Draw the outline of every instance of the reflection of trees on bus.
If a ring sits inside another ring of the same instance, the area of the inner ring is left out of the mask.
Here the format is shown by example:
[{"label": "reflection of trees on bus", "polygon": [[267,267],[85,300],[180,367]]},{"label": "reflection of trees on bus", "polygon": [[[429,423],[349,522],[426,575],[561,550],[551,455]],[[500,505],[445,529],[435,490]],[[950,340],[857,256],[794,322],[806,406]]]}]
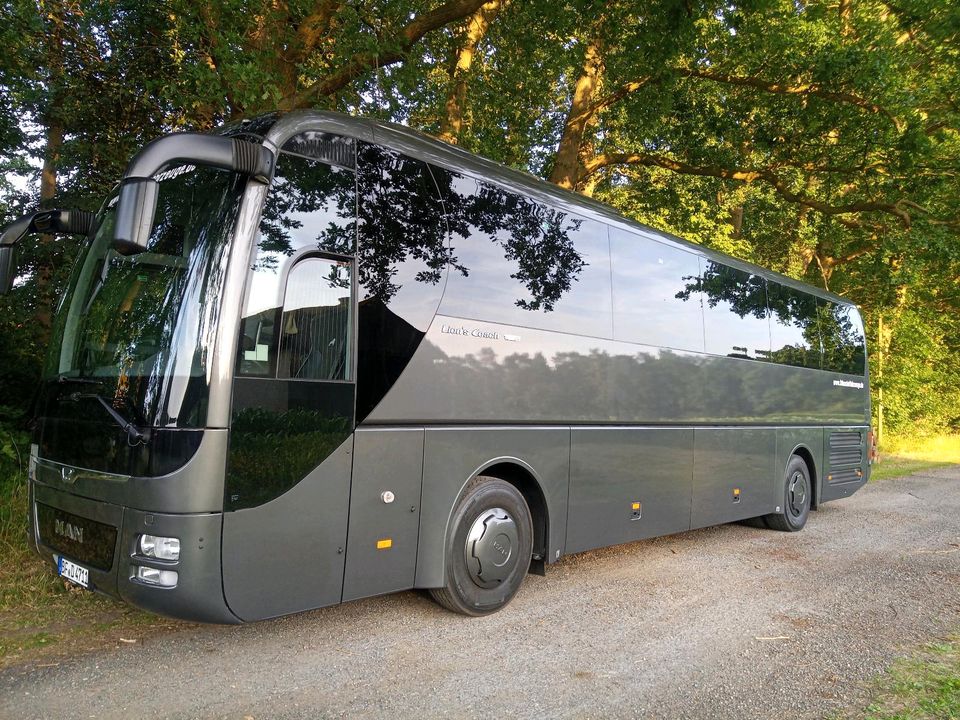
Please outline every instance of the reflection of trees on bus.
[{"label": "reflection of trees on bus", "polygon": [[356,180],[353,173],[340,170],[333,171],[327,166],[293,155],[282,155],[264,208],[260,226],[261,235],[258,248],[257,269],[276,267],[276,258],[270,254],[292,256],[295,250],[290,231],[302,229],[304,223],[294,215],[326,211],[331,220],[321,227],[308,229],[315,234],[318,249],[341,254],[353,254],[355,241]]},{"label": "reflection of trees on bus", "polygon": [[730,310],[742,318],[750,316],[760,319],[766,318],[768,313],[766,283],[765,279],[712,261],[707,261],[700,276],[695,278],[685,277],[686,284],[685,289],[675,295],[678,299],[689,300],[694,293],[702,293],[706,304],[712,309],[722,302],[727,304]]},{"label": "reflection of trees on bus", "polygon": [[[695,293],[701,293],[706,307],[715,308],[721,304],[741,318],[771,318],[774,323],[774,345],[767,356],[771,361],[787,365],[820,367],[841,372],[862,374],[864,352],[862,330],[854,321],[848,307],[809,295],[756,275],[711,261],[706,261],[701,274],[698,278],[686,278],[687,286],[676,297],[687,301]],[[778,329],[782,332],[789,328],[799,332],[786,339],[779,338],[783,344],[777,347]]]},{"label": "reflection of trees on bus", "polygon": [[828,303],[818,307],[823,349],[823,368],[853,374],[860,374],[864,373],[865,355],[865,347],[862,328],[851,309],[834,303]]},{"label": "reflection of trees on bus", "polygon": [[609,421],[612,408],[617,422],[736,422],[741,423],[848,421],[863,416],[862,399],[855,394],[810,392],[808,376],[768,363],[741,363],[724,357],[669,351],[611,352],[600,347],[586,351],[541,351],[501,354],[490,346],[464,355],[449,354],[425,340],[423,363],[430,363],[431,386],[418,388],[421,404],[442,417],[456,417],[467,408],[476,419],[587,422]]},{"label": "reflection of trees on bus", "polygon": [[[567,213],[542,206],[521,196],[505,192],[494,186],[444,171],[441,175],[441,191],[454,245],[461,239],[465,240],[478,234],[492,238],[503,248],[505,257],[516,264],[516,271],[510,276],[522,283],[530,294],[531,300],[517,299],[514,304],[523,309],[551,311],[556,303],[569,288],[584,265],[571,237],[580,229],[581,219],[568,219]],[[467,276],[469,269],[459,268]]]},{"label": "reflection of trees on bus", "polygon": [[517,268],[511,276],[523,283],[531,299],[517,299],[516,304],[524,309],[549,311],[572,284],[584,263],[570,238],[582,222],[491,185],[434,167],[432,174],[426,165],[384,148],[362,144],[357,154],[357,175],[293,155],[283,154],[263,213],[257,269],[276,265],[276,254],[291,256],[295,251],[291,232],[303,229],[303,214],[318,213],[324,224],[307,230],[314,234],[317,250],[353,255],[357,233],[360,239],[357,248],[359,282],[367,295],[388,303],[402,287],[397,268],[406,263],[417,262],[413,282],[437,285],[449,266],[466,277],[472,271],[456,258],[457,242],[481,235],[500,245],[506,258]]}]

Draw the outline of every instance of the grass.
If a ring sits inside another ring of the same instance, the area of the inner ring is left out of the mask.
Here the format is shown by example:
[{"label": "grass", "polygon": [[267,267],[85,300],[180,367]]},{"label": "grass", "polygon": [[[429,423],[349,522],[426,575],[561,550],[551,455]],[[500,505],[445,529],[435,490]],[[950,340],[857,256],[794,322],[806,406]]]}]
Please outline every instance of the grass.
[{"label": "grass", "polygon": [[914,657],[897,661],[876,683],[876,699],[858,715],[844,715],[845,720],[855,717],[864,720],[954,720],[960,717],[960,634],[936,643],[925,645]]},{"label": "grass", "polygon": [[885,438],[880,448],[880,462],[873,465],[870,477],[874,480],[879,480],[906,475],[953,464],[960,464],[960,435],[943,435],[930,437],[895,437]]},{"label": "grass", "polygon": [[67,584],[55,575],[50,565],[43,562],[27,545],[27,492],[25,476],[14,467],[0,463],[0,668],[18,663],[48,661],[83,651],[134,640],[146,632],[177,624],[172,621],[143,612],[113,600]]}]

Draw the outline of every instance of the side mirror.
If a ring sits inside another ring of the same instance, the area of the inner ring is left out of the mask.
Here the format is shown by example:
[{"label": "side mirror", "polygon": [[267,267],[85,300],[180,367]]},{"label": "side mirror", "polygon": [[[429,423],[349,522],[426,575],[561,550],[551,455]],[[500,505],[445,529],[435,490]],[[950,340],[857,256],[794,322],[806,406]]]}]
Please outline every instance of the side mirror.
[{"label": "side mirror", "polygon": [[5,294],[11,289],[15,274],[15,247],[24,236],[31,233],[89,235],[95,226],[96,218],[94,213],[77,210],[47,210],[28,214],[19,218],[5,228],[0,235],[0,295]]},{"label": "side mirror", "polygon": [[129,178],[122,181],[118,198],[113,247],[123,255],[131,255],[145,251],[150,238],[159,190],[159,182],[151,178]]},{"label": "side mirror", "polygon": [[159,182],[153,178],[162,169],[180,163],[187,163],[221,168],[245,174],[260,182],[267,183],[272,173],[273,165],[273,153],[265,147],[242,139],[196,133],[178,133],[159,138],[146,145],[129,163],[121,183],[114,232],[114,247],[123,254],[132,254],[145,251],[149,242],[159,191]]},{"label": "side mirror", "polygon": [[10,245],[0,245],[0,296],[8,293],[12,287],[14,276],[14,270],[15,266],[14,257],[14,248]]}]

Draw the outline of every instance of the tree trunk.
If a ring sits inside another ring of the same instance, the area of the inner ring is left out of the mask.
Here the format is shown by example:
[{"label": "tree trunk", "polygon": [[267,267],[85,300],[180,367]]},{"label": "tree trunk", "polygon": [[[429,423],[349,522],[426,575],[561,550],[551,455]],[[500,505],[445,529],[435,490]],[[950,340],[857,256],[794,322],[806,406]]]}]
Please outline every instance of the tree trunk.
[{"label": "tree trunk", "polygon": [[[39,236],[37,242],[42,251],[37,255],[40,259],[36,269],[36,279],[39,301],[33,318],[45,333],[51,328],[52,319],[53,290],[51,286],[55,269],[51,257],[53,253],[51,246],[55,241],[54,235],[44,234]],[[64,137],[64,128],[58,120],[48,121],[46,136],[46,144],[40,182],[40,208],[52,208],[55,204],[58,186],[58,169]]]},{"label": "tree trunk", "polygon": [[602,80],[603,68],[602,48],[599,40],[590,40],[584,50],[584,60],[581,73],[575,85],[564,128],[555,158],[550,181],[564,188],[575,189],[579,182],[583,169],[581,159],[581,150],[587,129],[595,114],[594,105]]},{"label": "tree trunk", "polygon": [[57,174],[61,151],[64,139],[64,128],[58,120],[49,120],[47,124],[46,137],[46,144],[40,181],[40,207],[49,208],[56,195],[58,187]]},{"label": "tree trunk", "polygon": [[509,4],[510,0],[490,0],[474,13],[468,22],[463,44],[458,51],[450,70],[450,87],[445,104],[445,112],[440,128],[439,139],[456,145],[463,127],[468,77],[477,47],[501,9]]},{"label": "tree trunk", "polygon": [[[40,207],[46,209],[53,207],[58,190],[58,173],[66,129],[63,119],[58,116],[59,98],[63,97],[66,75],[64,57],[65,28],[70,11],[63,3],[50,3],[44,51],[46,57],[47,73],[45,108],[41,115],[45,131],[45,144],[40,182]],[[36,271],[37,301],[34,318],[44,337],[48,335],[52,319],[54,264],[54,235],[39,235]]]}]

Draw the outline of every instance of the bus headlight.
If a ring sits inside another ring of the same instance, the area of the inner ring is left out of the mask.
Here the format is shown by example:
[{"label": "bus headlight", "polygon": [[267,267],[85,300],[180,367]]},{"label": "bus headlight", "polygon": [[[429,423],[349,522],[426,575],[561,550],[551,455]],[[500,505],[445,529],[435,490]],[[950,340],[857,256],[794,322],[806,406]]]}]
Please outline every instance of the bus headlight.
[{"label": "bus headlight", "polygon": [[136,566],[136,573],[135,578],[142,583],[164,587],[176,587],[178,580],[178,572],[170,570],[164,570],[142,566]]},{"label": "bus headlight", "polygon": [[179,560],[180,554],[180,540],[177,538],[163,537],[144,534],[140,536],[138,543],[138,552],[147,557],[174,561]]}]

